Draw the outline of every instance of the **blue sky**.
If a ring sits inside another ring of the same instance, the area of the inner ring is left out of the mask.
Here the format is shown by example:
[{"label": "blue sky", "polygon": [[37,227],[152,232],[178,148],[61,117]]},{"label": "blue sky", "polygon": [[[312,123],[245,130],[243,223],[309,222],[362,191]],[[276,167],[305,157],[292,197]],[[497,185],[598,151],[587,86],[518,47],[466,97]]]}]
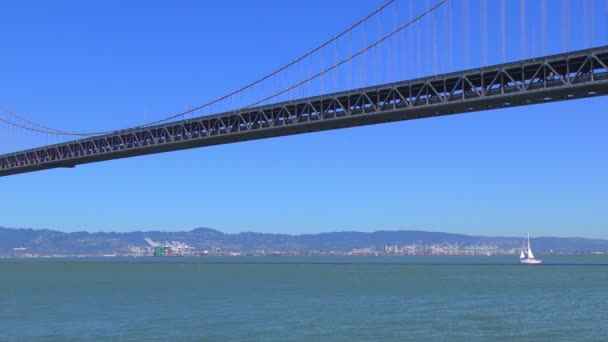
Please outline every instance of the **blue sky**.
[{"label": "blue sky", "polygon": [[[182,230],[203,226],[229,232],[254,231],[298,234],[340,230],[414,229],[488,235],[523,235],[581,236],[608,238],[608,170],[606,98],[589,99],[301,135],[133,158],[1,178],[0,226],[50,228],[66,231],[125,231],[145,229]],[[273,1],[231,3],[191,1],[123,2],[28,1],[5,4],[0,15],[0,76],[0,104],[37,121],[60,128],[88,131],[123,127],[166,116],[213,99],[283,65],[322,42],[383,3],[379,1],[312,1],[305,3]],[[450,53],[434,54],[433,50],[446,51],[449,37],[433,30],[434,23],[442,23],[450,9],[455,27],[463,17],[479,18],[479,7],[464,13],[461,2],[455,2],[407,33],[398,42],[366,60],[366,82],[418,76],[461,68],[466,60],[473,67],[483,59],[479,50],[480,22],[472,20],[469,35],[454,30]],[[595,16],[588,28],[578,18],[584,7],[572,8],[568,39],[564,38],[562,26],[549,19],[545,31],[544,49],[549,53],[559,52],[564,45],[575,48],[608,43],[605,2],[594,0]],[[29,133],[0,123],[0,154],[24,147],[59,142],[63,138]],[[381,25],[374,21],[366,28],[366,42],[409,17],[409,1],[401,1],[384,15]],[[536,14],[541,7],[528,7],[526,57],[543,50],[543,30]],[[486,62],[501,62],[500,25],[490,17],[487,24]],[[507,60],[520,58],[520,22],[508,20]],[[355,35],[353,46],[326,50],[323,60],[312,60],[313,67],[327,66],[365,40]],[[325,90],[349,86],[363,81],[346,72],[325,80]],[[272,91],[310,72],[299,69],[255,91],[261,93]],[[427,47],[413,37],[434,33],[441,37]],[[560,18],[559,6],[549,8],[547,18]],[[488,3],[488,13],[498,15],[498,1]],[[433,2],[420,0],[413,8],[415,12]],[[508,14],[518,10],[519,2],[508,2]],[[378,66],[378,59],[396,61]],[[403,49],[406,62],[397,58]],[[464,52],[465,35],[470,49]],[[233,101],[247,101],[250,94]]]}]

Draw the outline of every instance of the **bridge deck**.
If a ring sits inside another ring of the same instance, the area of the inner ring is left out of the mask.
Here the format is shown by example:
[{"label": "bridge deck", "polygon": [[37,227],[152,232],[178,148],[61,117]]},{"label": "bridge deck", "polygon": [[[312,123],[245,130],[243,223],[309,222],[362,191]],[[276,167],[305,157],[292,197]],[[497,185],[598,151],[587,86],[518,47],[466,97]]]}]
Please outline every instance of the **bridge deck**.
[{"label": "bridge deck", "polygon": [[595,48],[481,68],[330,94],[235,111],[143,128],[136,128],[64,143],[12,153],[0,156],[0,176],[22,173],[60,167],[72,167],[81,164],[162,152],[333,129],[478,111],[582,98],[608,94],[608,46]]}]

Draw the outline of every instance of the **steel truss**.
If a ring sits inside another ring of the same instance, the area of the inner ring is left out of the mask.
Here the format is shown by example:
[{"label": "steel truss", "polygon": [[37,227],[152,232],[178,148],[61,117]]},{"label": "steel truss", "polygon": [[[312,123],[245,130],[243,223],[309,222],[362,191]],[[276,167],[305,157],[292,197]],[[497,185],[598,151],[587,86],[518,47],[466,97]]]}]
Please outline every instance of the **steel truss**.
[{"label": "steel truss", "polygon": [[61,167],[72,167],[81,164],[162,152],[333,129],[470,112],[604,95],[608,94],[608,46],[585,50],[435,76],[279,103],[149,127],[126,130],[113,133],[4,155],[0,156],[0,176]]}]

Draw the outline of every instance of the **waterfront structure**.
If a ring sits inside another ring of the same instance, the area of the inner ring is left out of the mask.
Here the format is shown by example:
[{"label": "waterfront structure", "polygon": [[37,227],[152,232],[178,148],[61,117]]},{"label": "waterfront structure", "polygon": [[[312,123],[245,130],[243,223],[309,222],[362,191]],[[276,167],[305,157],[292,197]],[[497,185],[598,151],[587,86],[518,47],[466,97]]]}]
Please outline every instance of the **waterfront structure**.
[{"label": "waterfront structure", "polygon": [[163,243],[155,241],[148,237],[144,238],[144,239],[148,246],[143,247],[128,245],[128,249],[130,250],[132,256],[189,256],[200,255],[200,253],[194,253],[195,248],[179,241],[172,241],[170,242],[166,241]]}]

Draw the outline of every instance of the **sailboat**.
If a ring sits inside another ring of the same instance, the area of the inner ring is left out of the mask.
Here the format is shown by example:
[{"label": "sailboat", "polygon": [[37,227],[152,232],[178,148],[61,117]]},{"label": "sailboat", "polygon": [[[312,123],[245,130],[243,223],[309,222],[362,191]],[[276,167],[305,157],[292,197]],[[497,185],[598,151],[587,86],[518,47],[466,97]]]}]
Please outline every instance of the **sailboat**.
[{"label": "sailboat", "polygon": [[523,264],[541,264],[542,260],[541,259],[537,259],[535,258],[530,246],[530,239],[529,234],[528,232],[527,237],[527,238],[524,242],[521,249],[520,258],[520,263]]}]

